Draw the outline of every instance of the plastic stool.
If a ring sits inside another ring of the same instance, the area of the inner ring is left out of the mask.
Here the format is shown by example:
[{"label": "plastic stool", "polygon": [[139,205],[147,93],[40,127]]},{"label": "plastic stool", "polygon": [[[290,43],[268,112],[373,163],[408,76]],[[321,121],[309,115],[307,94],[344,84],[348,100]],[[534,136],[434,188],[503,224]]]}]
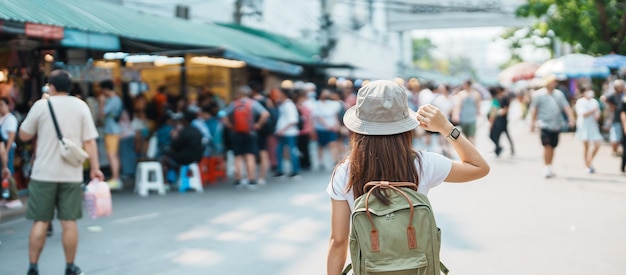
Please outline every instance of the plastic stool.
[{"label": "plastic stool", "polygon": [[165,185],[164,183],[162,167],[160,163],[155,161],[150,161],[148,162],[139,162],[137,165],[136,177],[135,182],[135,191],[139,193],[139,195],[144,197],[148,195],[149,190],[156,190],[159,195],[165,195]]},{"label": "plastic stool", "polygon": [[179,176],[179,183],[178,181],[179,188],[179,192],[183,193],[190,189],[194,190],[197,192],[202,193],[203,191],[202,181],[199,167],[197,163],[192,163],[188,165],[184,165],[180,167]]},{"label": "plastic stool", "polygon": [[217,179],[223,179],[227,177],[223,159],[219,157],[204,157],[199,164],[200,168],[201,176],[203,183],[215,183]]}]

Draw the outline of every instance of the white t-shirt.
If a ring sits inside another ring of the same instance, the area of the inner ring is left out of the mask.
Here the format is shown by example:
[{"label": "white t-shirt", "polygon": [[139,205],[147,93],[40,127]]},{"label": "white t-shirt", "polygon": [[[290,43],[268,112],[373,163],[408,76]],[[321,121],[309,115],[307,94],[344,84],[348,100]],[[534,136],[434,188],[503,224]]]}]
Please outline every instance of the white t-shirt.
[{"label": "white t-shirt", "polygon": [[[9,113],[1,120],[0,121],[1,128],[1,133],[3,140],[8,141],[8,136],[10,132],[16,133],[18,128],[18,121],[16,117],[13,114]],[[14,141],[14,143],[10,146],[16,146]]]},{"label": "white t-shirt", "polygon": [[311,109],[313,110],[314,129],[325,130],[326,128],[319,120],[324,121],[325,125],[330,128],[339,125],[339,115],[342,110],[342,105],[340,102],[332,100],[318,100],[315,108]]},{"label": "white t-shirt", "polygon": [[450,119],[452,111],[454,107],[454,103],[453,98],[449,96],[437,95],[434,99],[432,103],[435,106],[439,108],[441,112],[445,115],[447,119]]},{"label": "white t-shirt", "polygon": [[278,110],[279,114],[278,119],[276,126],[276,131],[283,130],[287,125],[292,124],[291,126],[287,127],[285,131],[283,132],[283,136],[298,136],[299,130],[297,125],[299,118],[298,110],[295,104],[290,99],[286,99],[283,103],[279,105]]},{"label": "white t-shirt", "polygon": [[[418,192],[427,195],[430,189],[437,186],[442,183],[449,174],[452,166],[452,161],[437,153],[420,151],[419,153],[421,159],[422,167],[421,172],[417,158],[415,161],[415,165],[419,172],[419,179]],[[349,167],[349,161],[345,161],[337,167],[333,177],[328,185],[326,190],[332,199],[337,200],[347,200],[352,212],[354,209],[354,196],[352,190],[345,190],[348,183]]]},{"label": "white t-shirt", "polygon": [[[35,180],[49,182],[83,183],[83,166],[73,166],[64,161],[61,156],[58,139],[48,105],[47,100],[43,99],[37,101],[32,107],[22,123],[21,130],[29,134],[37,136],[37,143],[35,156],[35,160],[32,171],[31,178]],[[90,110],[87,104],[76,97],[70,96],[51,96],[49,99],[53,107],[58,124],[63,137],[67,138],[81,145],[83,141],[94,140],[98,135]]]}]

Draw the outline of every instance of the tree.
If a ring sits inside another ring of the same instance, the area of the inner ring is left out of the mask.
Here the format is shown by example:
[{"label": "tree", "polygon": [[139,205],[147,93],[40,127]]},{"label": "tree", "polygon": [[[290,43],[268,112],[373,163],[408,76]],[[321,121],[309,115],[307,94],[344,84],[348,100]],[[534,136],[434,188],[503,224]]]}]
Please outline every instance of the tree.
[{"label": "tree", "polygon": [[543,49],[550,53],[550,57],[554,57],[554,32],[548,28],[546,23],[544,22],[531,27],[514,27],[506,29],[497,39],[499,39],[507,43],[511,51],[511,56],[509,60],[500,66],[503,69],[526,60],[523,56],[524,49],[530,48],[539,49]]},{"label": "tree", "polygon": [[422,69],[427,70],[433,69],[434,65],[434,59],[432,55],[432,50],[436,48],[436,47],[429,38],[415,38],[412,42],[412,52],[413,64],[418,67]]},{"label": "tree", "polygon": [[[582,52],[590,54],[607,54],[613,52],[619,54],[626,54],[626,2],[622,0],[527,0],[527,3],[517,8],[516,15],[523,17],[536,17],[542,19],[548,29],[554,31],[554,35],[563,41],[575,45],[579,45]],[[534,28],[541,29],[541,23]]]}]

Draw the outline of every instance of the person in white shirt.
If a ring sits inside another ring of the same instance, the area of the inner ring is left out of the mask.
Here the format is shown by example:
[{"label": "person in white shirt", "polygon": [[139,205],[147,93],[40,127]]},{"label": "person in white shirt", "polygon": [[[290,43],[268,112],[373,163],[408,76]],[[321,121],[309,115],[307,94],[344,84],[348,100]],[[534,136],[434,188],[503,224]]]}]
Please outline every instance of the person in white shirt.
[{"label": "person in white shirt", "polygon": [[[576,137],[583,142],[584,150],[584,161],[588,173],[595,173],[595,169],[592,165],[592,162],[600,147],[600,143],[603,139],[603,138],[599,130],[599,126],[598,122],[601,113],[598,101],[594,98],[595,92],[589,88],[585,88],[587,89],[583,92],[583,96],[576,101],[575,108],[577,116],[576,123]],[[590,142],[593,146],[590,151]]]},{"label": "person in white shirt", "polygon": [[276,153],[277,163],[276,171],[273,177],[281,177],[285,176],[283,164],[284,160],[284,151],[285,147],[288,147],[291,165],[291,170],[288,176],[293,179],[299,179],[300,168],[299,151],[297,145],[297,138],[299,134],[298,124],[299,118],[299,114],[296,106],[289,96],[291,95],[292,90],[281,88],[277,95],[276,99],[278,106],[278,117],[275,134],[278,140],[278,145]]},{"label": "person in white shirt", "polygon": [[[382,80],[372,82],[359,90],[356,105],[347,110],[343,118],[344,123],[352,132],[350,143],[352,149],[350,155],[336,167],[330,182],[327,187],[327,192],[331,198],[331,235],[327,259],[327,275],[340,275],[347,257],[351,215],[354,210],[354,199],[364,194],[363,188],[367,182],[374,181],[415,182],[418,193],[427,194],[428,190],[444,182],[464,182],[481,178],[488,174],[490,168],[486,161],[471,143],[449,121],[439,109],[431,105],[425,105],[419,108],[417,113],[409,109],[407,95],[401,86],[391,81]],[[459,156],[460,161],[451,161],[436,153],[414,151],[411,144],[413,132],[419,126],[426,130],[440,133],[447,136]],[[373,194],[378,199],[383,201],[387,198],[383,191],[377,190]]]},{"label": "person in white shirt", "polygon": [[324,151],[327,149],[330,153],[334,163],[338,163],[340,159],[339,131],[341,127],[339,117],[342,110],[341,102],[333,100],[331,100],[331,91],[328,89],[323,89],[318,100],[316,105],[313,109],[313,117],[314,127],[316,132],[318,145],[318,163],[323,170],[324,156]]},{"label": "person in white shirt", "polygon": [[[18,119],[10,111],[9,105],[10,101],[8,97],[2,97],[0,100],[0,133],[4,142],[7,156],[7,160],[5,164],[12,175],[15,173],[14,166],[14,156],[16,147],[15,140],[18,127]],[[19,197],[12,197],[15,199],[5,202],[4,206],[11,209],[15,209],[23,207],[23,204]],[[13,183],[11,187],[15,192],[15,187]]]},{"label": "person in white shirt", "polygon": [[29,195],[26,218],[34,221],[31,230],[29,240],[29,260],[30,264],[28,274],[33,275],[39,274],[37,264],[45,244],[47,228],[55,213],[61,224],[63,230],[62,239],[66,263],[65,274],[83,274],[79,267],[74,264],[78,243],[78,227],[76,221],[82,217],[83,184],[83,165],[75,165],[65,161],[62,157],[50,109],[54,110],[56,121],[64,139],[68,139],[83,147],[89,156],[90,172],[91,180],[104,180],[104,175],[100,169],[96,139],[98,135],[91,113],[87,104],[79,99],[67,94],[72,82],[69,72],[61,70],[56,70],[51,72],[48,79],[50,98],[36,101],[23,121],[19,133],[19,138],[23,141],[28,141],[35,138],[37,143],[33,168],[28,186]]}]

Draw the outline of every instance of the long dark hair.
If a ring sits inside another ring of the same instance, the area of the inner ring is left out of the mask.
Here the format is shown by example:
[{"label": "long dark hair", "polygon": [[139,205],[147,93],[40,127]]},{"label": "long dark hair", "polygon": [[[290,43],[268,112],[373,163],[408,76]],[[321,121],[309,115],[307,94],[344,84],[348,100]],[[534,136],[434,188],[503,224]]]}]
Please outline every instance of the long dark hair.
[{"label": "long dark hair", "polygon": [[[414,162],[417,160],[421,168],[421,160],[418,153],[412,147],[413,131],[408,131],[400,134],[381,136],[364,135],[356,133],[352,133],[350,139],[351,152],[348,158],[350,166],[346,191],[352,189],[355,198],[364,194],[363,188],[367,182],[383,180],[393,182],[399,181],[404,182],[412,182],[419,186],[419,174]],[[387,206],[390,202],[380,189],[376,189],[372,194]]]}]

